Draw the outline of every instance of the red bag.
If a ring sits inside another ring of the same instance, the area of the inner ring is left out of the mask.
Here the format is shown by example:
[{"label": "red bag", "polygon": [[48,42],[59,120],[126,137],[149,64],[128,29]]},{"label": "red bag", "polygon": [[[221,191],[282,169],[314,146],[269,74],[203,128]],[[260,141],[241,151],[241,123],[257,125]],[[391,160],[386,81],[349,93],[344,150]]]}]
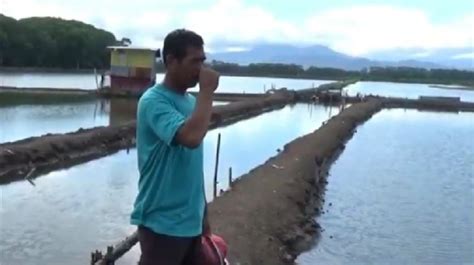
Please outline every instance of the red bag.
[{"label": "red bag", "polygon": [[201,236],[201,246],[199,255],[198,260],[198,265],[229,265],[226,259],[227,253],[227,245],[224,240],[220,237],[216,235],[212,234],[205,234]]}]

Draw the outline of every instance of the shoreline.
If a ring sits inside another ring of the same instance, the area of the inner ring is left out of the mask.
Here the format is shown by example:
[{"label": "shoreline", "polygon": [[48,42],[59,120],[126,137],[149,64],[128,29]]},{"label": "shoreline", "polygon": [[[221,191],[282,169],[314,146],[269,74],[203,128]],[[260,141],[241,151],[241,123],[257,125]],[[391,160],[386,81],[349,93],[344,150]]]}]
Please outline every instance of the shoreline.
[{"label": "shoreline", "polygon": [[[0,148],[0,185],[14,181],[33,178],[61,168],[66,168],[115,153],[123,149],[128,149],[134,146],[135,138],[136,122],[131,122],[127,124],[116,126],[105,126],[86,129],[81,128],[74,132],[62,134],[48,134],[37,137],[31,137],[13,142],[1,143]],[[210,129],[224,126],[253,117],[262,113],[281,108],[294,101],[294,95],[288,92],[281,91],[268,97],[235,102],[225,105],[213,106]]]},{"label": "shoreline", "polygon": [[224,194],[209,205],[211,228],[215,233],[223,236],[230,245],[229,258],[232,264],[271,264],[275,265],[292,264],[298,255],[311,247],[320,230],[318,225],[313,218],[320,213],[329,168],[344,148],[345,144],[354,134],[357,126],[365,122],[382,108],[383,102],[375,99],[355,104],[329,120],[321,127],[314,132],[296,139],[285,145],[284,150],[279,154],[239,178],[232,186],[232,191]]},{"label": "shoreline", "polygon": [[92,89],[70,88],[59,88],[37,87],[20,87],[4,86],[0,86],[0,95],[5,94],[30,94],[37,95],[41,94],[54,95],[93,95],[97,94],[97,89]]},{"label": "shoreline", "polygon": [[452,86],[444,85],[431,85],[428,87],[443,89],[450,89],[459,90],[474,91],[474,86],[466,86],[456,85]]},{"label": "shoreline", "polygon": [[[315,217],[321,213],[325,188],[330,167],[344,149],[346,142],[356,133],[356,128],[382,109],[383,101],[375,99],[371,99],[365,102],[356,103],[330,119],[315,131],[295,139],[285,145],[282,151],[240,177],[233,182],[230,189],[209,203],[209,217],[212,231],[225,239],[229,246],[228,258],[231,263],[244,265],[261,264],[283,265],[293,264],[297,256],[311,247],[317,239],[321,228],[315,221]],[[112,260],[116,260],[136,244],[138,240],[136,231],[114,247],[110,255]],[[94,264],[106,264],[106,257]]]},{"label": "shoreline", "polygon": [[[226,239],[230,247],[229,260],[234,264],[263,264],[282,265],[293,264],[298,255],[310,249],[318,239],[321,232],[320,227],[315,221],[315,217],[323,213],[324,193],[330,167],[343,151],[347,142],[354,136],[357,126],[361,125],[382,109],[399,108],[410,108],[433,111],[474,111],[474,103],[422,100],[408,100],[400,98],[367,97],[361,100],[354,100],[352,105],[327,121],[318,129],[313,132],[295,139],[284,146],[283,151],[236,179],[228,190],[209,204],[209,212],[212,231]],[[112,254],[113,260],[117,259],[137,243],[137,234],[133,233],[123,241],[116,245]],[[295,94],[298,100],[307,100],[310,95],[308,90],[302,95]],[[103,259],[98,264],[105,264]]]},{"label": "shoreline", "polygon": [[22,74],[37,73],[42,74],[40,73],[62,74],[94,74],[96,70],[98,74],[105,73],[109,70],[105,69],[74,69],[54,68],[32,67],[7,67],[4,66],[0,67],[0,73]]},{"label": "shoreline", "polygon": [[[26,67],[25,68],[19,67],[0,67],[0,74],[4,73],[9,74],[27,74],[31,73],[38,74],[44,73],[49,74],[94,74],[96,70],[92,69],[72,69],[50,68]],[[339,77],[337,78],[329,76],[321,76],[316,78],[311,76],[306,76],[282,75],[274,74],[262,75],[252,74],[230,73],[221,73],[221,76],[240,77],[255,77],[274,78],[291,79],[314,80],[338,81],[343,80],[351,77]],[[110,70],[106,69],[97,69],[97,74],[107,73]],[[161,71],[158,71],[157,74],[165,74]]]},{"label": "shoreline", "polygon": [[[120,150],[129,148],[134,146],[135,134],[135,121],[125,125],[115,126],[96,127],[63,134],[51,134],[0,144],[0,184],[23,179],[27,176],[34,177],[55,170],[69,167],[112,154]],[[370,100],[376,100],[382,102],[385,108],[405,108],[438,111],[474,111],[474,103],[461,101],[457,98],[430,97],[419,99],[388,98],[371,96],[362,98],[352,97],[341,97],[340,94],[329,92],[318,94],[317,90],[309,89],[300,92],[281,90],[269,95],[231,103],[226,105],[214,106],[212,115],[210,129],[223,126],[280,108],[290,103],[313,101],[315,95],[321,96],[319,102],[324,104],[351,103],[364,102]],[[341,87],[348,84],[341,82],[334,85],[322,85],[326,88]]]},{"label": "shoreline", "polygon": [[[221,73],[221,76],[236,77],[274,78],[304,80],[333,81],[342,81],[351,79],[355,79],[359,81],[381,82],[404,83],[422,84],[431,85],[453,85],[461,87],[465,87],[469,90],[474,90],[474,85],[473,81],[439,80],[406,79],[374,78],[369,78],[361,76],[351,76],[349,75],[340,77],[328,76],[288,75],[268,74],[264,74],[230,73]],[[0,67],[0,74],[4,73],[21,74],[35,73],[66,74],[95,74],[95,69],[71,69],[49,68],[25,67],[27,68],[17,67]],[[107,73],[108,69],[97,69],[97,74]],[[156,74],[165,74],[161,71]],[[443,87],[445,89],[451,89],[453,88]]]},{"label": "shoreline", "polygon": [[[50,102],[59,101],[56,103],[66,103],[80,100],[95,99],[125,98],[138,100],[141,94],[128,94],[130,95],[115,94],[108,92],[109,87],[104,87],[102,91],[94,90],[90,90],[74,88],[69,89],[65,88],[32,88],[0,86],[0,103],[4,102],[8,105],[12,105],[16,102],[20,102],[24,101],[33,103],[45,100]],[[244,94],[238,93],[219,92],[214,94],[214,100],[219,101],[229,101],[231,102],[248,100],[267,97],[271,94],[257,93],[248,93]],[[196,97],[199,92],[188,92]],[[9,102],[10,99],[14,102]]]}]

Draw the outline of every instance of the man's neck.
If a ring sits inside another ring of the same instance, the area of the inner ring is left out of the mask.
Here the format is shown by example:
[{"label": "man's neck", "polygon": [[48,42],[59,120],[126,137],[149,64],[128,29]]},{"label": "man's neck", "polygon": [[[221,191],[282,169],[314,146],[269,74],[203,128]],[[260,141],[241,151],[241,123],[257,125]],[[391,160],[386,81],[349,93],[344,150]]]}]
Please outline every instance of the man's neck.
[{"label": "man's neck", "polygon": [[179,94],[185,94],[187,88],[180,85],[168,74],[166,72],[165,75],[163,82],[164,86],[175,92]]}]

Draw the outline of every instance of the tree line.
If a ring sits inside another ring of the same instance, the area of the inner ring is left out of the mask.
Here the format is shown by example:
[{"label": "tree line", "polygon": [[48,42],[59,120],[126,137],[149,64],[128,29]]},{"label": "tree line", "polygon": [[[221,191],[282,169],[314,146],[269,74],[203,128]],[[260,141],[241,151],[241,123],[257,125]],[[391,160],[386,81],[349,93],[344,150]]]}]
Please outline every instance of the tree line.
[{"label": "tree line", "polygon": [[294,78],[329,79],[329,80],[358,79],[368,81],[391,81],[400,82],[441,83],[456,83],[470,85],[474,85],[474,72],[466,70],[446,69],[430,69],[407,67],[376,67],[366,68],[359,71],[350,71],[332,68],[316,67],[313,66],[306,69],[302,66],[293,64],[274,64],[262,63],[245,65],[241,65],[217,61],[213,61],[208,64],[222,74],[236,75],[285,77]]},{"label": "tree line", "polygon": [[[338,80],[339,79],[350,79],[359,77],[359,72],[353,71],[348,71],[332,68],[327,68],[311,67],[305,70],[302,66],[294,64],[261,63],[245,65],[241,65],[234,63],[229,63],[213,60],[205,64],[224,75],[245,76],[265,76],[272,77],[295,78],[322,78]],[[156,68],[157,72],[161,73],[165,71],[165,68],[161,61],[157,61]]]},{"label": "tree line", "polygon": [[[131,45],[131,40],[127,38],[118,41],[112,33],[78,21],[47,17],[35,17],[17,20],[0,14],[0,66],[7,67],[27,67],[73,69],[109,69],[110,55],[106,47],[112,45]],[[207,64],[225,75],[260,76],[295,78],[322,79],[338,80],[343,79],[354,79],[380,81],[413,82],[428,83],[454,83],[474,85],[474,72],[450,69],[428,69],[405,67],[373,67],[356,71],[348,71],[340,69],[317,67],[304,68],[302,65],[290,64],[260,63],[244,65],[213,60]],[[164,71],[164,66],[159,62],[157,66],[158,73]]]},{"label": "tree line", "polygon": [[13,67],[35,67],[54,68],[73,69],[96,68],[108,68],[110,57],[109,53],[106,49],[107,46],[117,44],[115,36],[111,33],[104,30],[98,29],[93,26],[78,21],[47,17],[34,17],[17,20],[0,14],[0,66]]}]

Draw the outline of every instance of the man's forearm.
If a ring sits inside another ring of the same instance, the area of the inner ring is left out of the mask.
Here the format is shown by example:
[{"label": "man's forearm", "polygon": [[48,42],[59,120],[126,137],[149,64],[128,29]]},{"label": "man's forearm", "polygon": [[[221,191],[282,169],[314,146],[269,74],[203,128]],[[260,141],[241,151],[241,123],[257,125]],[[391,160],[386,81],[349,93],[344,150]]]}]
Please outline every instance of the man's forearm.
[{"label": "man's forearm", "polygon": [[198,95],[195,109],[191,117],[189,122],[192,123],[192,127],[202,140],[207,132],[209,125],[212,113],[212,109],[213,95],[209,93],[200,91]]},{"label": "man's forearm", "polygon": [[212,113],[212,105],[213,97],[212,93],[204,91],[200,91],[198,95],[195,109],[190,117],[178,132],[177,139],[179,143],[185,146],[192,148],[197,147],[202,141],[207,132],[209,125]]}]

